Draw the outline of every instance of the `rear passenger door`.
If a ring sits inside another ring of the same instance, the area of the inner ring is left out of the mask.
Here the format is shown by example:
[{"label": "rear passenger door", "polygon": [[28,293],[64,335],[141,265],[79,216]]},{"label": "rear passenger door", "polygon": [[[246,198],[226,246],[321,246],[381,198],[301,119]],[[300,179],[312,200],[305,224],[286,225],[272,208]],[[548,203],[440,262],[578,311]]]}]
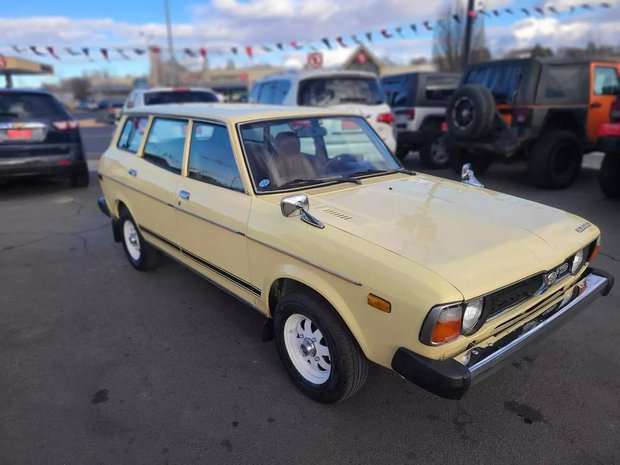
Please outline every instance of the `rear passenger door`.
[{"label": "rear passenger door", "polygon": [[146,233],[149,240],[155,239],[157,243],[165,248],[178,250],[178,236],[174,203],[176,199],[177,186],[182,171],[184,150],[188,125],[188,121],[184,119],[171,119],[155,116],[151,123],[141,158],[133,173],[129,173],[133,178],[132,185],[142,194],[138,196],[140,201],[132,213],[138,224],[141,232]]},{"label": "rear passenger door", "polygon": [[183,252],[193,263],[194,269],[253,304],[255,297],[260,297],[260,290],[250,283],[246,233],[251,204],[251,198],[244,190],[232,148],[227,127],[222,124],[207,122],[194,122],[192,127],[187,170],[187,176],[182,178],[178,186],[177,199],[177,220]]},{"label": "rear passenger door", "polygon": [[612,103],[616,100],[617,95],[615,93],[620,86],[620,78],[618,72],[618,67],[610,63],[592,63],[590,72],[591,78],[591,85],[590,106],[588,114],[588,137],[590,141],[594,142],[598,137],[599,126],[603,123],[609,121],[611,108]]}]

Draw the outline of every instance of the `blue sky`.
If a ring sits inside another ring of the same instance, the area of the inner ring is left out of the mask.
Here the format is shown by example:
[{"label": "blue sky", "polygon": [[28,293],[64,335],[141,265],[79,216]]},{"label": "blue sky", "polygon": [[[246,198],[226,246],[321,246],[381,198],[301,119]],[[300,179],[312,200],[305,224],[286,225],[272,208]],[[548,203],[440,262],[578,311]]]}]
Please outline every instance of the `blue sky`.
[{"label": "blue sky", "polygon": [[[212,0],[208,2],[169,0],[176,47],[207,47],[212,67],[222,66],[232,58],[238,66],[267,63],[294,67],[304,63],[310,45],[323,49],[320,39],[326,36],[332,39],[341,34],[350,45],[349,35],[355,33],[362,39],[365,31],[375,31],[371,48],[378,56],[391,58],[395,62],[405,63],[415,56],[431,56],[432,33],[423,28],[421,21],[437,19],[448,1],[373,0]],[[113,0],[99,1],[67,0],[45,1],[21,0],[3,3],[0,21],[0,53],[7,55],[15,54],[10,46],[53,46],[62,59],[42,58],[26,52],[22,56],[48,62],[56,67],[56,75],[51,80],[80,75],[84,72],[102,71],[117,75],[146,73],[148,69],[148,60],[132,55],[132,60],[123,60],[114,50],[110,52],[111,61],[107,62],[96,49],[100,47],[144,47],[147,42],[166,48],[163,0]],[[620,42],[620,0],[610,0],[614,7],[608,10],[597,7],[591,12],[578,8],[574,14],[562,13],[558,16],[549,13],[549,5],[565,12],[573,1],[567,0],[546,1],[487,0],[478,4],[488,10],[497,9],[503,14],[485,19],[488,40],[494,54],[499,55],[512,48],[527,47],[539,43],[553,47],[585,44],[588,40],[616,44]],[[298,52],[289,46],[282,52],[264,53],[259,45],[272,45],[276,42],[290,43],[294,39],[306,47]],[[342,61],[352,50],[334,46],[334,50],[325,50],[325,60],[328,65],[334,65]],[[85,46],[93,48],[91,62],[84,57],[72,58],[63,51],[68,45],[77,49]],[[530,19],[518,10],[524,6],[532,10],[536,5],[547,10],[545,18],[535,12]],[[391,40],[382,39],[376,31],[386,28],[397,37]],[[254,58],[250,61],[242,49],[248,44],[254,46]],[[199,66],[199,59],[184,58],[187,66]],[[21,79],[18,84],[38,84],[41,79]],[[417,22],[419,33],[415,34],[406,26]],[[403,26],[403,37],[398,37],[393,30],[397,26]],[[240,47],[239,57],[230,53],[230,46]],[[507,14],[504,8],[512,8],[514,15]]]}]

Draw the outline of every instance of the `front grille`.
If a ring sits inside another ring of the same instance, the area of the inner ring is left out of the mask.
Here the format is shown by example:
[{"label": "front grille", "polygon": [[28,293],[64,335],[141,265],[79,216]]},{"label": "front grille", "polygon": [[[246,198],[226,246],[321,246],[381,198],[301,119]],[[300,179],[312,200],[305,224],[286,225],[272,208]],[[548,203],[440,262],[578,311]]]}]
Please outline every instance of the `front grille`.
[{"label": "front grille", "polygon": [[488,317],[492,317],[508,308],[513,306],[533,296],[542,285],[544,272],[507,287],[489,295],[485,298],[484,305],[484,310]]}]

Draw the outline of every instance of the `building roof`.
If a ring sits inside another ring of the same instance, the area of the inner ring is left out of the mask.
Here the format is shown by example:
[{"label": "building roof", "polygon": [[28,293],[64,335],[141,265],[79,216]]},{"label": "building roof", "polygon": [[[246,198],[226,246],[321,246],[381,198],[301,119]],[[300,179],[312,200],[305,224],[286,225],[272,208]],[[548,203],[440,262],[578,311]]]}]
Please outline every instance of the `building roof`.
[{"label": "building roof", "polygon": [[285,106],[272,105],[207,103],[201,104],[190,103],[183,104],[153,105],[126,111],[127,114],[151,114],[165,116],[183,117],[188,118],[217,120],[231,124],[268,119],[274,119],[292,117],[299,117],[351,115],[344,111],[317,108],[313,107]]}]

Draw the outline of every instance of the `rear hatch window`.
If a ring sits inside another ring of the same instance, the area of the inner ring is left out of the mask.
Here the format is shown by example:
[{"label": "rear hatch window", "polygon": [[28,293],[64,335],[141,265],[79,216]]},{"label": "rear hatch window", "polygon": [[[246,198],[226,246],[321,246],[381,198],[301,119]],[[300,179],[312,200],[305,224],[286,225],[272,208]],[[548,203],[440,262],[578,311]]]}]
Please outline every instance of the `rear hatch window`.
[{"label": "rear hatch window", "polygon": [[34,93],[0,92],[0,141],[1,145],[40,142],[44,141],[48,135],[49,123],[53,121],[63,121],[68,119],[68,115],[61,104],[52,96],[44,94]]},{"label": "rear hatch window", "polygon": [[376,79],[353,77],[324,77],[305,79],[299,83],[298,105],[325,107],[346,104],[377,105],[385,103],[385,96],[380,88]]},{"label": "rear hatch window", "polygon": [[205,91],[157,91],[153,92],[148,92],[144,94],[144,99],[145,105],[169,104],[178,103],[207,103],[218,102],[218,98],[214,93]]}]

